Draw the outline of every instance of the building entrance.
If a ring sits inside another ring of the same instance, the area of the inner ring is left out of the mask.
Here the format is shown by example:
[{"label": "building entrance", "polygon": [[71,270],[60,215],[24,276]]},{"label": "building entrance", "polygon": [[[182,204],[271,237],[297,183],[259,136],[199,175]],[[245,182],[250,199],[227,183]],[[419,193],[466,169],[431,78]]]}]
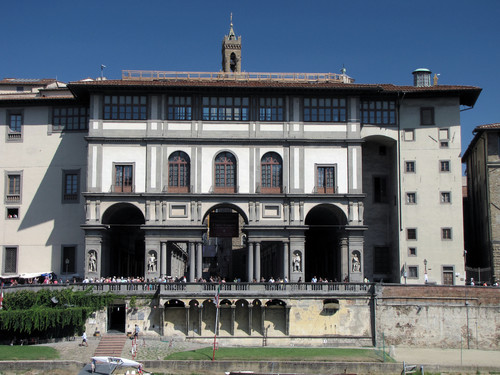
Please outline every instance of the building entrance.
[{"label": "building entrance", "polygon": [[103,246],[103,261],[101,275],[107,277],[131,277],[144,276],[145,263],[144,262],[145,255],[144,238],[144,234],[141,228],[145,221],[141,211],[136,207],[130,204],[115,204],[107,210],[103,216],[103,224],[108,224],[109,228],[104,239]]},{"label": "building entrance", "polygon": [[314,277],[320,279],[337,282],[342,281],[341,268],[341,260],[340,241],[345,232],[346,219],[344,213],[338,208],[332,205],[321,205],[312,209],[306,217],[305,224],[309,227],[306,232],[305,249],[306,253],[305,272],[305,281],[310,281]]}]

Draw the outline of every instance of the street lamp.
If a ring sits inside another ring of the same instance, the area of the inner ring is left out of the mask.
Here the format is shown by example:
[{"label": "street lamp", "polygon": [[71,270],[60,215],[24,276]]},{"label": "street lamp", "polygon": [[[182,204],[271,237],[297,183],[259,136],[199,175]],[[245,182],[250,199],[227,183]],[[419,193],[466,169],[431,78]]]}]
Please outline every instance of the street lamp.
[{"label": "street lamp", "polygon": [[69,258],[66,258],[65,260],[66,270],[66,274],[68,274],[68,269],[70,261]]}]

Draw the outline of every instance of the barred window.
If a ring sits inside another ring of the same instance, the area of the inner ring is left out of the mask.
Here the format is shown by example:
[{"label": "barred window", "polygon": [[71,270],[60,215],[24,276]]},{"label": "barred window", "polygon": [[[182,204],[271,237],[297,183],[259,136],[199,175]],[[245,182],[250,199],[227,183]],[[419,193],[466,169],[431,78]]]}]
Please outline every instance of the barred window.
[{"label": "barred window", "polygon": [[304,110],[304,122],[345,122],[346,120],[347,109],[346,98],[304,98],[303,104]]},{"label": "barred window", "polygon": [[206,121],[249,121],[249,97],[203,97],[202,102],[202,118]]},{"label": "barred window", "polygon": [[128,96],[106,95],[104,98],[104,112],[103,116],[105,120],[147,120],[147,96]]},{"label": "barred window", "polygon": [[79,198],[79,171],[63,171],[63,202],[78,202]]},{"label": "barred window", "polygon": [[7,193],[5,199],[6,202],[11,203],[17,203],[21,201],[21,173],[7,173]]},{"label": "barred window", "polygon": [[5,247],[4,264],[4,273],[7,274],[13,274],[17,273],[17,247]]},{"label": "barred window", "polygon": [[259,98],[259,121],[283,121],[284,117],[284,102],[283,98]]},{"label": "barred window", "polygon": [[361,100],[361,120],[362,124],[390,125],[396,125],[396,105],[395,101],[389,100],[384,101],[382,100]]},{"label": "barred window", "polygon": [[173,97],[168,97],[167,106],[167,120],[192,120],[192,98],[188,96],[187,97],[179,96]]},{"label": "barred window", "polygon": [[63,107],[59,108],[55,107],[57,108],[53,108],[53,131],[73,131],[86,130],[88,129],[89,115],[89,111],[87,107]]}]

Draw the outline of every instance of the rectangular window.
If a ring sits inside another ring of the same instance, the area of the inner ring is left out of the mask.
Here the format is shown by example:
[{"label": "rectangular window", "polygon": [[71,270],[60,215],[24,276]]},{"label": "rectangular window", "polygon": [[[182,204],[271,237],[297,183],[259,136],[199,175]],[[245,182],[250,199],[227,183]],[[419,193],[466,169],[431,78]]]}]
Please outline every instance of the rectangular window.
[{"label": "rectangular window", "polygon": [[79,202],[79,171],[63,171],[63,202]]},{"label": "rectangular window", "polygon": [[407,228],[407,240],[417,240],[417,229],[415,228]]},{"label": "rectangular window", "polygon": [[64,273],[68,274],[75,273],[76,271],[76,246],[63,246],[62,249],[62,266],[61,268]]},{"label": "rectangular window", "polygon": [[7,182],[6,191],[7,193],[5,199],[6,203],[17,203],[21,202],[21,188],[22,178],[21,173],[7,173]]},{"label": "rectangular window", "polygon": [[7,207],[6,218],[9,219],[18,219],[19,217],[19,208],[15,207]]},{"label": "rectangular window", "polygon": [[249,110],[249,97],[215,97],[202,97],[202,119],[205,121],[250,121]]},{"label": "rectangular window", "polygon": [[408,192],[410,193],[406,193],[406,203],[409,204],[416,204],[416,193],[414,192]]},{"label": "rectangular window", "polygon": [[442,240],[451,240],[452,238],[452,229],[450,228],[441,228],[441,236]]},{"label": "rectangular window", "polygon": [[13,141],[22,139],[22,133],[23,117],[22,113],[18,112],[8,112],[8,129],[7,140],[13,140]]},{"label": "rectangular window", "polygon": [[176,96],[172,97],[168,97],[167,104],[167,120],[183,120],[187,121],[192,120],[192,98],[189,96]]},{"label": "rectangular window", "polygon": [[450,161],[446,160],[442,160],[441,162],[440,160],[440,171],[443,172],[449,172],[450,170]]},{"label": "rectangular window", "polygon": [[303,98],[303,116],[305,122],[346,122],[347,112],[347,102],[345,98]]},{"label": "rectangular window", "polygon": [[419,276],[417,275],[419,274],[418,270],[418,266],[408,266],[408,278],[413,279],[418,279]]},{"label": "rectangular window", "polygon": [[133,192],[133,165],[115,165],[114,187],[113,192]]},{"label": "rectangular window", "polygon": [[374,198],[374,202],[377,203],[387,203],[388,201],[387,184],[387,177],[385,176],[377,176],[373,178]]},{"label": "rectangular window", "polygon": [[361,114],[361,123],[364,124],[389,125],[396,125],[396,102],[392,100],[362,100],[360,108]]},{"label": "rectangular window", "polygon": [[408,250],[408,256],[413,256],[411,257],[417,256],[417,248],[415,247],[409,247]]},{"label": "rectangular window", "polygon": [[442,269],[442,273],[443,285],[454,285],[454,266],[443,266]]},{"label": "rectangular window", "polygon": [[405,164],[405,172],[410,173],[415,173],[415,161],[406,161]]},{"label": "rectangular window", "polygon": [[318,193],[331,194],[335,193],[335,166],[317,166],[317,179],[316,184]]},{"label": "rectangular window", "polygon": [[261,97],[259,100],[259,121],[284,121],[284,102],[283,98],[265,98]]},{"label": "rectangular window", "polygon": [[52,111],[52,127],[53,131],[83,131],[88,130],[89,116],[89,111],[88,107],[55,107]]},{"label": "rectangular window", "polygon": [[421,125],[433,125],[435,124],[434,119],[434,108],[432,107],[422,107],[420,110],[420,120]]},{"label": "rectangular window", "polygon": [[374,249],[374,274],[391,274],[391,263],[392,265],[390,250],[389,246],[375,246]]},{"label": "rectangular window", "polygon": [[440,202],[443,203],[448,204],[446,203],[451,203],[451,193],[449,192],[441,192],[440,195]]},{"label": "rectangular window", "polygon": [[5,247],[4,250],[4,273],[7,274],[16,274],[17,272],[17,247]]},{"label": "rectangular window", "polygon": [[147,96],[143,95],[128,96],[118,95],[104,95],[103,114],[103,118],[106,120],[147,120]]}]

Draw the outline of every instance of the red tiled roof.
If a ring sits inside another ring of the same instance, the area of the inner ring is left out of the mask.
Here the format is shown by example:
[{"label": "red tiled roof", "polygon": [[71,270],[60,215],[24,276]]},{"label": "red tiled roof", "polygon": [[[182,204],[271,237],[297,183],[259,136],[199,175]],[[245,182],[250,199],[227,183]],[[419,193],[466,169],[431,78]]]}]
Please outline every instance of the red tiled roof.
[{"label": "red tiled roof", "polygon": [[46,78],[42,79],[31,79],[9,78],[5,78],[1,80],[0,81],[0,85],[13,85],[17,86],[24,85],[47,85],[56,81],[56,79],[50,79]]},{"label": "red tiled roof", "polygon": [[197,88],[266,89],[326,90],[334,90],[384,94],[403,94],[410,97],[459,96],[461,105],[474,106],[482,88],[471,86],[447,85],[440,85],[427,87],[399,86],[392,84],[370,84],[344,83],[336,81],[315,81],[259,80],[199,79],[176,79],[154,80],[127,79],[125,80],[103,80],[69,82],[68,87],[76,96],[87,95],[89,91],[107,89],[152,89],[179,88]]},{"label": "red tiled roof", "polygon": [[491,123],[493,124],[488,124],[480,125],[476,127],[475,126],[474,132],[476,132],[482,130],[496,129],[500,129],[500,123]]}]

